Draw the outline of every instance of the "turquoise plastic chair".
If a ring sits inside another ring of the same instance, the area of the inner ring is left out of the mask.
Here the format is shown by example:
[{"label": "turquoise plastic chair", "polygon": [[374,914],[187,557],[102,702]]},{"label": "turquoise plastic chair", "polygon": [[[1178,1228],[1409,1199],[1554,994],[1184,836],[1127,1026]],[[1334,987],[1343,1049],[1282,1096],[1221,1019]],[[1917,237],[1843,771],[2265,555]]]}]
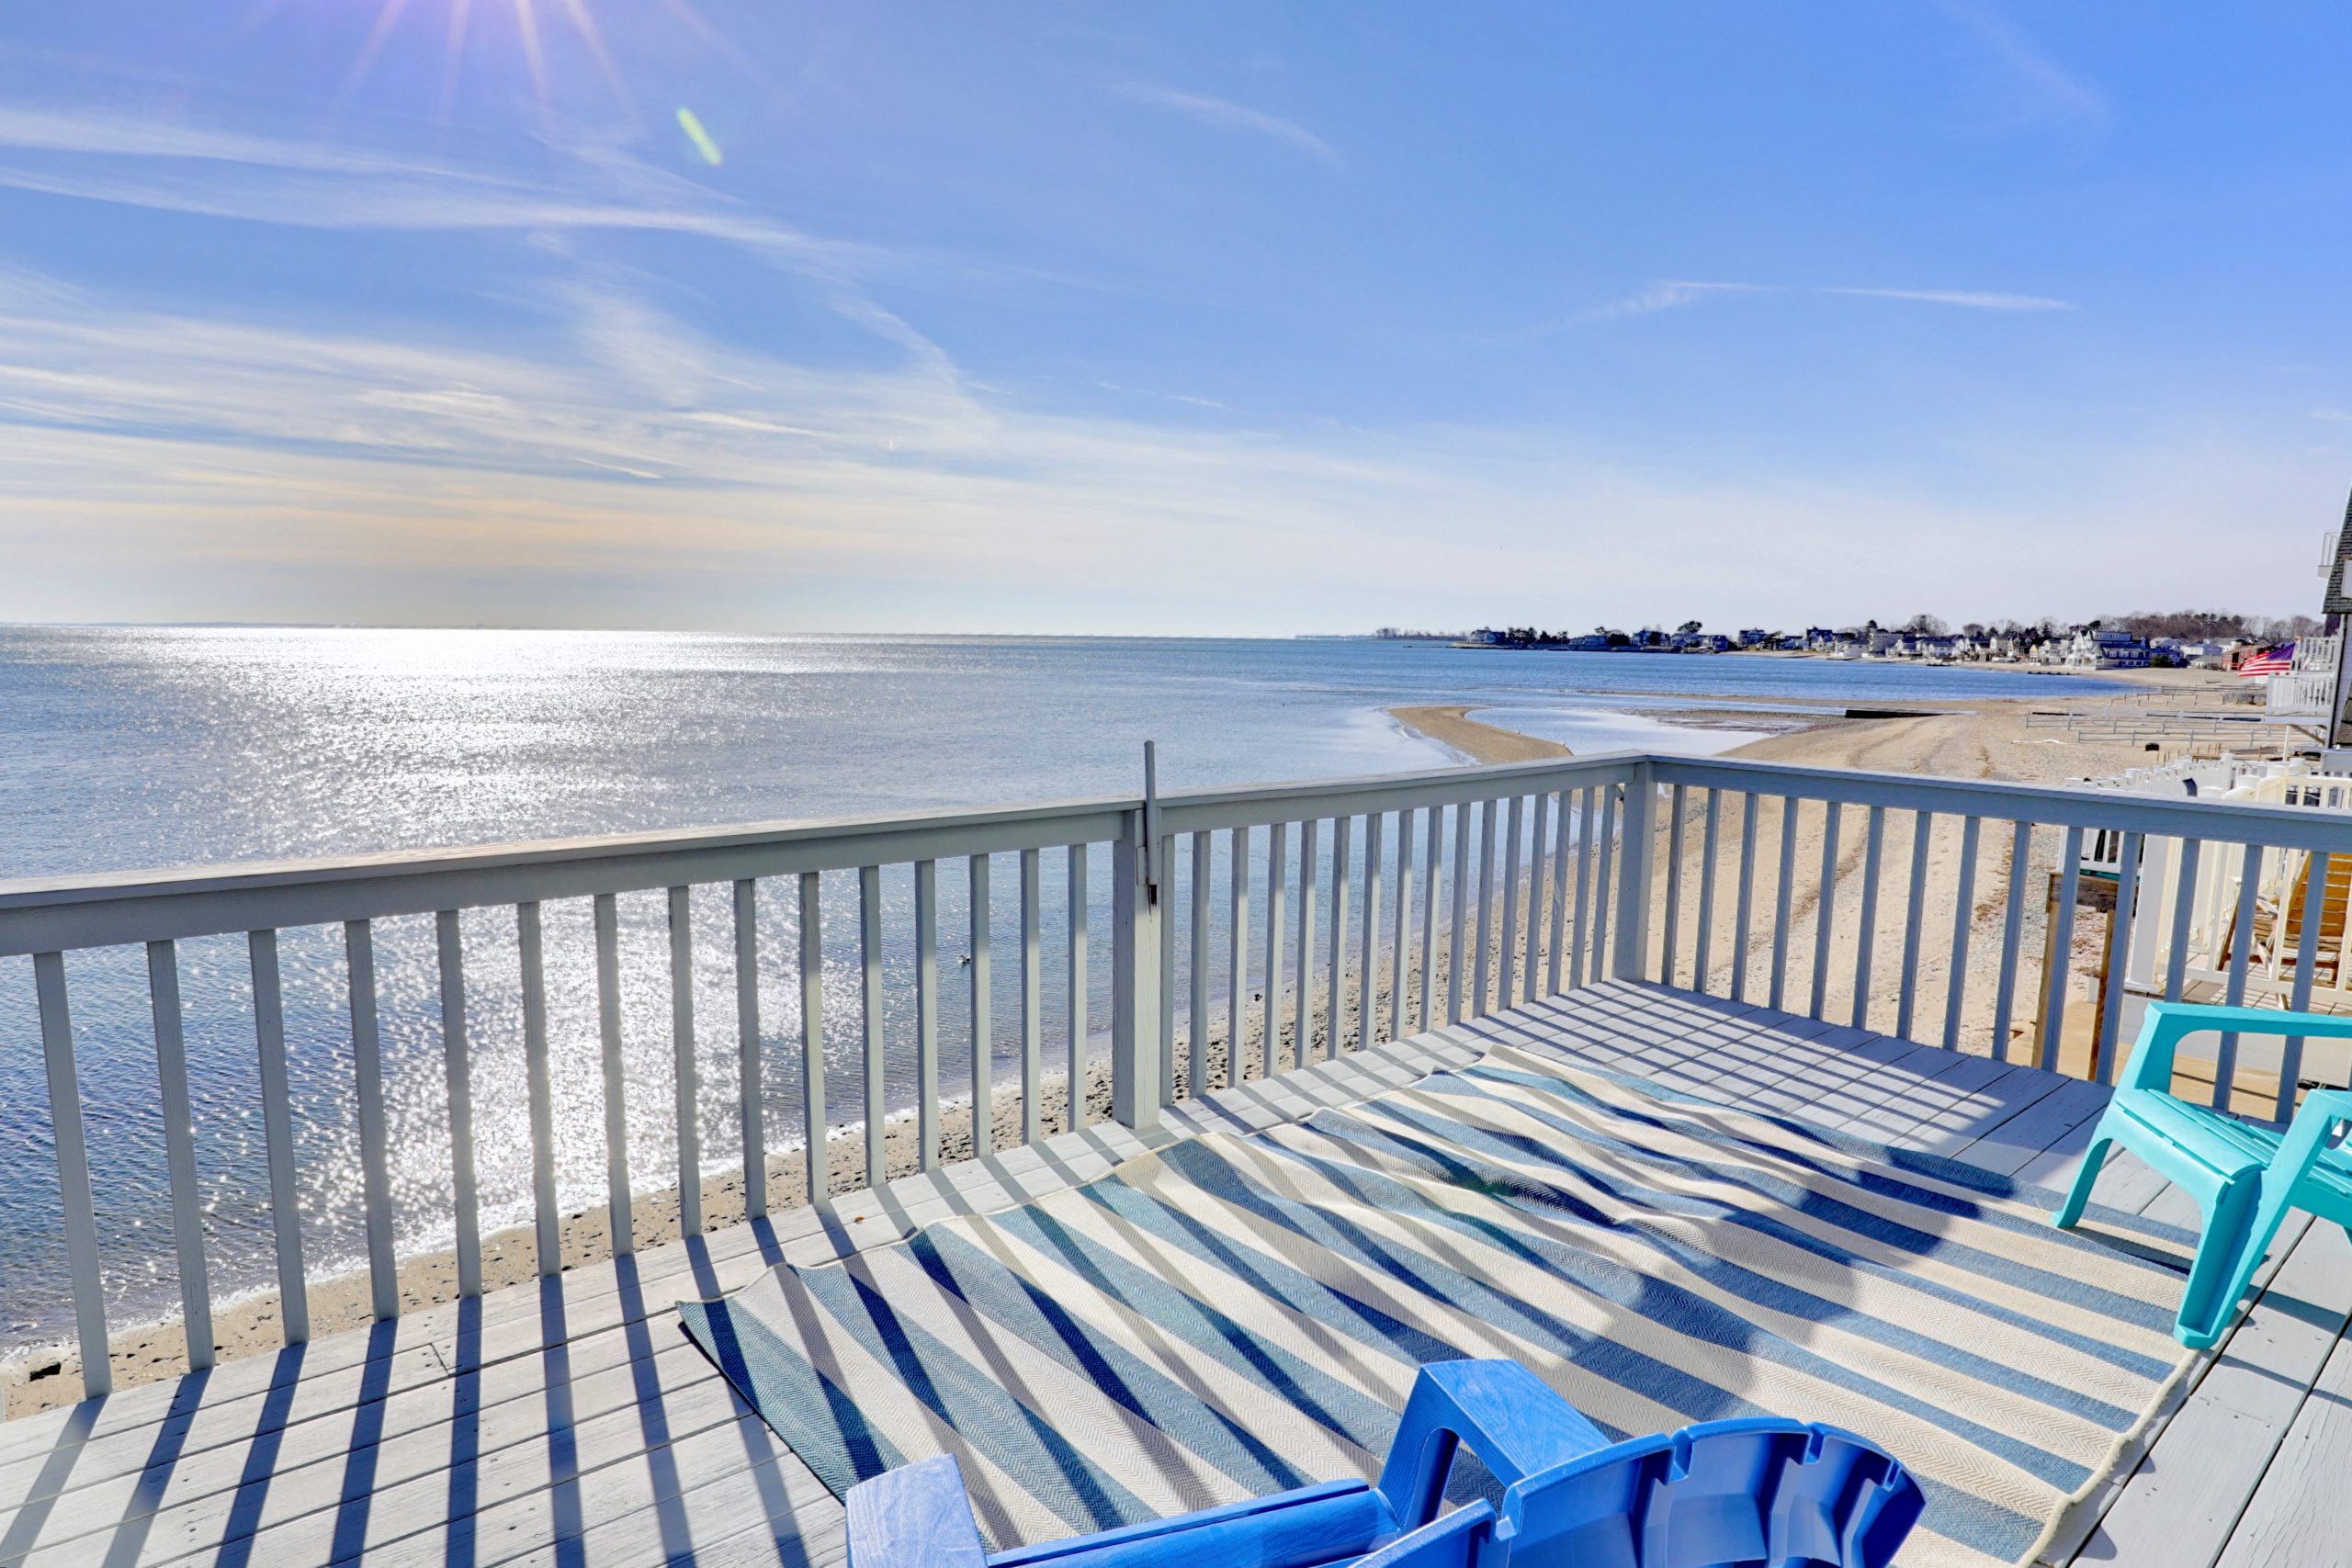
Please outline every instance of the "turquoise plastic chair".
[{"label": "turquoise plastic chair", "polygon": [[[1421,1366],[1377,1482],[1333,1481],[1183,1516],[987,1554],[954,1456],[940,1454],[856,1484],[846,1495],[849,1568],[1707,1568],[1718,1564],[1885,1568],[1920,1515],[1925,1495],[1900,1464],[1867,1440],[1830,1427],[1765,1417],[1718,1421],[1613,1445],[1568,1403],[1515,1361],[1486,1359]],[[1478,1501],[1439,1514],[1456,1451],[1468,1448],[1503,1488],[1498,1504]]]},{"label": "turquoise plastic chair", "polygon": [[2352,1017],[2160,1002],[2150,1004],[2135,1050],[2100,1121],[2064,1206],[2052,1217],[2058,1227],[2070,1228],[2078,1223],[2111,1144],[2120,1143],[2198,1201],[2205,1223],[2177,1322],[2176,1337],[2191,1348],[2210,1348],[2228,1327],[2286,1213],[2295,1207],[2352,1230],[2352,1156],[2337,1145],[2336,1130],[2352,1120],[2352,1090],[2323,1089],[2309,1094],[2287,1127],[2249,1122],[2184,1100],[2170,1092],[2176,1047],[2188,1034],[2210,1030],[2285,1036],[2352,1038]]}]

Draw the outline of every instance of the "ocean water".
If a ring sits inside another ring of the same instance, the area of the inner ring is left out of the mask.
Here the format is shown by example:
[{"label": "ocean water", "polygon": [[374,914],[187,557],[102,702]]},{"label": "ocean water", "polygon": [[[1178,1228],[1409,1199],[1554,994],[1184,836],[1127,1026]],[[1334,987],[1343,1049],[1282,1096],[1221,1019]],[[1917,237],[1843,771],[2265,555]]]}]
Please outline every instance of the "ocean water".
[{"label": "ocean water", "polygon": [[[1455,758],[1385,717],[1388,705],[1460,701],[1578,750],[1719,750],[1747,736],[1661,720],[1702,694],[1770,711],[1800,697],[1880,701],[2083,693],[2107,684],[1999,671],[1770,660],[1476,651],[1371,641],[763,637],[649,634],[238,628],[0,628],[0,877],[54,875],[1082,795],[1138,788],[1141,742],[1157,739],[1164,788],[1444,766]],[[119,1325],[165,1315],[177,1299],[142,953],[105,951],[68,955],[80,1077],[113,1320]],[[215,1298],[272,1280],[246,942],[232,936],[179,944],[200,1172]],[[71,1324],[29,959],[0,959],[0,1356],[62,1340]],[[301,1154],[304,1248],[315,1275],[357,1259],[361,1214],[341,931],[301,928],[281,936],[288,1050]],[[396,1228],[403,1250],[448,1243],[449,1166],[430,919],[379,921],[377,941]],[[514,911],[465,916],[471,1053],[485,1228],[528,1217],[528,1147]],[[567,1209],[602,1198],[604,1112],[588,907],[564,902],[544,911],[559,1184]],[[633,1186],[664,1186],[676,1168],[666,907],[655,893],[621,898],[622,986]],[[700,1127],[707,1171],[735,1157],[735,1001],[725,888],[694,895]],[[761,890],[763,1095],[773,1148],[799,1141],[797,920],[791,887]],[[826,1048],[835,1123],[854,1120],[862,1041],[854,874],[825,878]],[[1000,1086],[1016,1074],[1021,1015],[1016,861],[997,856],[989,909],[997,950],[989,1045]],[[964,868],[942,866],[942,1081],[969,1081]],[[1040,1013],[1049,1065],[1064,1061],[1071,1031],[1062,856],[1045,856]],[[903,1041],[911,1023],[910,874],[885,875],[885,1030]],[[1108,867],[1096,853],[1087,889],[1095,948],[1080,1038],[1097,1050],[1107,1010]],[[912,1063],[895,1048],[888,1072],[891,1104],[906,1103]],[[1262,919],[1263,835],[1252,875]]]}]

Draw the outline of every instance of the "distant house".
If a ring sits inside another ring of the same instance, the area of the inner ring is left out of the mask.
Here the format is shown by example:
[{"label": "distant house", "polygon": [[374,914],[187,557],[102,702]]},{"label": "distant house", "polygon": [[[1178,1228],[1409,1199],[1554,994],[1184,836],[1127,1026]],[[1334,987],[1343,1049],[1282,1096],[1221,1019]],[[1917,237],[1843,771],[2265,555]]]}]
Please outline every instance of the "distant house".
[{"label": "distant house", "polygon": [[1508,640],[1505,632],[1490,627],[1481,627],[1471,633],[1466,640],[1481,646],[1504,646]]},{"label": "distant house", "polygon": [[1592,633],[1571,637],[1564,645],[1568,651],[1588,652],[1607,651],[1611,646],[1610,637],[1604,633]]},{"label": "distant house", "polygon": [[2148,668],[2153,651],[2146,640],[2132,633],[2086,627],[2078,629],[2064,649],[2062,661],[2070,668],[2100,670]]},{"label": "distant house", "polygon": [[1810,626],[1804,632],[1803,645],[1806,649],[1815,651],[1828,651],[1836,648],[1840,640],[1839,634],[1832,627]]},{"label": "distant house", "polygon": [[1738,632],[1736,640],[1739,646],[1750,648],[1762,647],[1771,640],[1771,634],[1764,628],[1744,628]]},{"label": "distant house", "polygon": [[2185,666],[2203,668],[2225,668],[2226,648],[2221,641],[2210,639],[2159,639],[2170,643],[2169,651]]}]

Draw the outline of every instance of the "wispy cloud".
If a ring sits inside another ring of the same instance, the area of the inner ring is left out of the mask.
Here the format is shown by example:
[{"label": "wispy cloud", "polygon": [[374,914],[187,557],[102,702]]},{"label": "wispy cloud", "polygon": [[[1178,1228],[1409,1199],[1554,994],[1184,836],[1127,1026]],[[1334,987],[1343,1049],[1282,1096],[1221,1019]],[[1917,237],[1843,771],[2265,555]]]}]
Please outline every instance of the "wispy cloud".
[{"label": "wispy cloud", "polygon": [[2071,301],[2048,297],[2003,292],[1853,287],[1822,287],[1803,291],[1816,294],[1883,299],[2002,312],[2029,312],[2075,310]]},{"label": "wispy cloud", "polygon": [[[1152,630],[1369,624],[1420,607],[1438,619],[1511,614],[1733,617],[1758,604],[1822,604],[1824,556],[1877,563],[1838,591],[1958,610],[2038,615],[2046,583],[2127,570],[2118,593],[2151,598],[2177,593],[2218,505],[2245,506],[2243,475],[2264,465],[2183,442],[2069,460],[2076,487],[2028,504],[1928,485],[1754,469],[1696,477],[1670,454],[1599,453],[1560,429],[1244,427],[1046,411],[913,367],[820,370],[690,330],[618,275],[587,275],[555,295],[546,329],[527,342],[492,348],[401,329],[374,333],[164,310],[20,275],[0,299],[0,615],[983,629],[1033,612],[1039,626]],[[1984,538],[1981,552],[1889,551],[1890,537]],[[1659,537],[1708,566],[1695,576],[1659,570]],[[2260,552],[2237,553],[2229,587],[2259,587]],[[2004,564],[2030,544],[2045,569],[2024,581]],[[1432,572],[1430,518],[1450,523]],[[1860,615],[1867,604],[1831,600],[1822,614]]]},{"label": "wispy cloud", "polygon": [[1851,286],[1796,286],[1748,282],[1671,280],[1654,283],[1634,295],[1600,305],[1572,318],[1574,322],[1591,322],[1646,315],[1728,297],[1771,294],[1877,299],[1999,312],[2030,312],[2074,310],[2071,301],[2042,296],[1992,291],[1926,289]]},{"label": "wispy cloud", "polygon": [[49,108],[0,108],[0,186],[102,202],[287,227],[343,231],[661,231],[700,237],[741,246],[808,281],[835,313],[898,346],[933,375],[954,374],[944,353],[901,317],[877,303],[860,280],[869,269],[916,265],[906,254],[818,238],[614,148],[592,143],[555,146],[558,163],[547,178],[528,179],[467,164],[413,160],[129,115]]},{"label": "wispy cloud", "polygon": [[1159,84],[1128,80],[1114,84],[1116,91],[1132,101],[1168,111],[1217,130],[1268,138],[1335,164],[1342,161],[1337,150],[1325,139],[1297,122],[1221,97],[1182,91]]},{"label": "wispy cloud", "polygon": [[2027,40],[2011,24],[1989,10],[1965,0],[1945,0],[1945,9],[1982,42],[1995,68],[1976,96],[1978,128],[1996,132],[2047,127],[2103,132],[2111,118],[2106,95]]},{"label": "wispy cloud", "polygon": [[1594,308],[1575,319],[1587,321],[1610,320],[1645,315],[1696,303],[1725,295],[1762,291],[1772,286],[1747,283],[1724,282],[1667,281],[1651,285],[1637,294]]}]

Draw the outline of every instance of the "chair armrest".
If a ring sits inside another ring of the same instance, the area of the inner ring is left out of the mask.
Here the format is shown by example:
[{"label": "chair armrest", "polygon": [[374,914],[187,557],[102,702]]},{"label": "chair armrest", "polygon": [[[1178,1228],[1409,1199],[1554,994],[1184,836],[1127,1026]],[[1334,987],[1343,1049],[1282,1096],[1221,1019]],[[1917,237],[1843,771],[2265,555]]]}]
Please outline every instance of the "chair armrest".
[{"label": "chair armrest", "polygon": [[2339,1122],[2352,1121],[2352,1089],[2320,1089],[2307,1096],[2294,1112],[2290,1127],[2271,1162],[2270,1169],[2300,1178],[2328,1142]]},{"label": "chair armrest", "polygon": [[2184,1037],[2205,1031],[2318,1038],[2352,1038],[2352,1015],[2334,1015],[2177,1002],[2154,1002],[2147,1009],[2138,1042],[2123,1078],[2124,1086],[2169,1093],[2176,1047]]},{"label": "chair armrest", "polygon": [[986,1554],[957,1462],[953,1454],[942,1454],[901,1466],[854,1485],[844,1497],[850,1568],[985,1568]]},{"label": "chair armrest", "polygon": [[1521,1363],[1497,1359],[1425,1364],[1419,1369],[1378,1482],[1402,1529],[1409,1531],[1434,1518],[1457,1448],[1466,1444],[1504,1487],[1610,1445],[1607,1436]]}]

